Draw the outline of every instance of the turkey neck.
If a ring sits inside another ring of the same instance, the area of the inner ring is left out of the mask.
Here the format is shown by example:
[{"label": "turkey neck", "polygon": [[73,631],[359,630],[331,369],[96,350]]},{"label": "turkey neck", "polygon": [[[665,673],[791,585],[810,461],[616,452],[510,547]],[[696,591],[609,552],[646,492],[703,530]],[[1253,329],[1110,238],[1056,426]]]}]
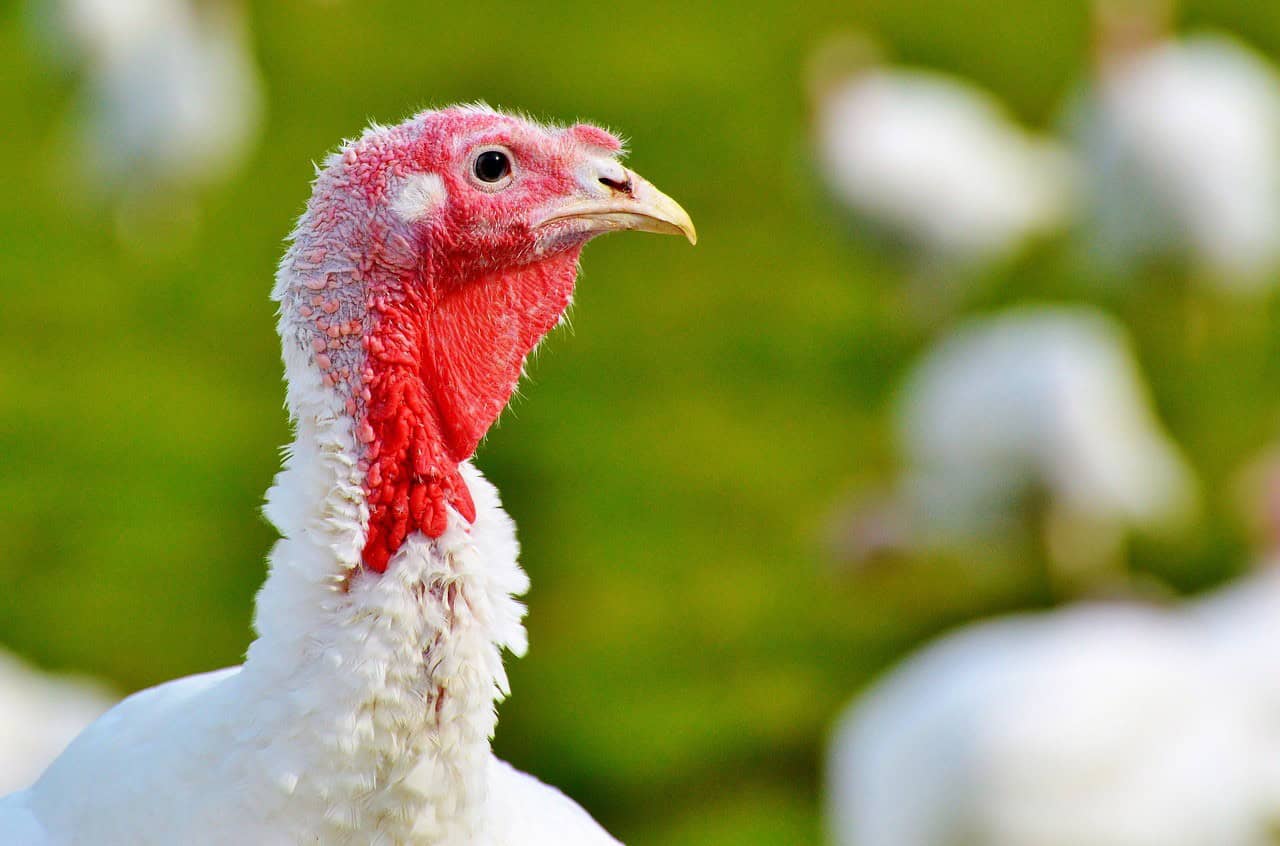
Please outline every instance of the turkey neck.
[{"label": "turkey neck", "polygon": [[[283,535],[271,554],[269,576],[258,597],[255,622],[259,637],[250,648],[242,676],[272,750],[270,780],[296,798],[313,797],[327,809],[321,826],[334,842],[359,842],[360,832],[378,831],[391,843],[448,842],[478,827],[497,701],[508,691],[501,650],[524,651],[523,607],[512,598],[528,585],[517,563],[513,531],[490,489],[464,462],[481,434],[453,422],[448,402],[471,403],[466,366],[426,358],[448,346],[432,342],[428,307],[447,317],[456,313],[400,288],[355,285],[360,268],[335,267],[297,240],[282,265],[277,290],[290,411],[297,433],[269,496],[265,513]],[[487,299],[518,301],[519,283],[496,273],[477,280]],[[398,519],[417,505],[431,518],[400,526],[374,521],[383,502]],[[423,376],[441,370],[463,384],[441,397]],[[520,320],[498,341],[519,351],[531,333]],[[522,350],[514,372],[494,379],[504,405],[524,360]],[[387,552],[371,561],[366,549],[376,539]],[[432,510],[434,494],[442,494],[442,519]],[[391,448],[386,432],[406,437]],[[393,481],[395,496],[382,499]]]},{"label": "turkey neck", "polygon": [[[496,701],[508,691],[500,650],[524,651],[523,608],[511,597],[526,587],[504,516],[483,489],[477,488],[479,508],[474,526],[455,516],[439,538],[411,535],[388,571],[380,575],[359,566],[360,473],[343,449],[352,445],[345,428],[301,425],[289,461],[269,496],[268,513],[285,535],[272,552],[269,577],[258,597],[256,619],[259,637],[250,648],[242,675],[274,753],[263,758],[282,769],[271,781],[286,786],[291,799],[316,802],[328,817],[318,824],[322,842],[356,843],[375,830],[391,843],[453,843],[480,826]],[[309,488],[329,495],[297,501],[299,490]]]}]

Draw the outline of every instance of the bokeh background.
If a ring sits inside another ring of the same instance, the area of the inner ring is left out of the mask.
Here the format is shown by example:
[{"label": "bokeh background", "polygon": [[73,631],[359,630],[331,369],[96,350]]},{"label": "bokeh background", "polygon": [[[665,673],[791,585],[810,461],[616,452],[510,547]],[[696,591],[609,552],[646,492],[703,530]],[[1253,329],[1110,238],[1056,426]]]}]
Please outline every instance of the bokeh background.
[{"label": "bokeh background", "polygon": [[[898,60],[964,76],[995,92],[1024,124],[1051,130],[1090,59],[1089,6],[1066,0],[866,0],[797,8],[793,3],[457,4],[286,1],[251,4],[247,23],[266,93],[262,134],[242,170],[198,196],[195,222],[123,232],[117,213],[80,186],[62,140],[83,73],[49,58],[29,5],[0,10],[0,152],[0,642],[46,668],[91,672],[124,691],[239,661],[250,638],[250,610],[274,533],[258,512],[288,436],[269,288],[284,237],[307,197],[315,160],[373,120],[393,122],[425,106],[477,99],[559,121],[593,119],[629,137],[632,166],[681,202],[697,222],[700,244],[637,236],[604,239],[587,250],[571,325],[542,348],[522,393],[477,453],[518,525],[530,576],[530,654],[511,665],[513,696],[502,706],[496,749],[508,760],[569,792],[629,845],[820,843],[819,776],[824,738],[835,712],[879,671],[941,630],[982,615],[1063,601],[1036,549],[1009,561],[941,554],[909,556],[870,573],[838,566],[828,538],[842,504],[893,479],[896,458],[888,412],[899,378],[940,327],[911,316],[903,263],[877,249],[833,200],[810,146],[805,60],[828,32],[852,26],[876,34]],[[1196,527],[1173,540],[1134,540],[1127,570],[1181,593],[1204,589],[1244,570],[1251,550],[1231,492],[1232,475],[1278,433],[1280,320],[1275,297],[1217,297],[1181,267],[1150,267],[1124,285],[1100,285],[1067,236],[1048,238],[988,271],[962,309],[977,313],[1025,299],[1100,303],[1127,325],[1159,413],[1202,479],[1207,511]],[[1179,10],[1179,26],[1229,29],[1271,57],[1280,56],[1280,7],[1269,0],[1189,0]]]}]

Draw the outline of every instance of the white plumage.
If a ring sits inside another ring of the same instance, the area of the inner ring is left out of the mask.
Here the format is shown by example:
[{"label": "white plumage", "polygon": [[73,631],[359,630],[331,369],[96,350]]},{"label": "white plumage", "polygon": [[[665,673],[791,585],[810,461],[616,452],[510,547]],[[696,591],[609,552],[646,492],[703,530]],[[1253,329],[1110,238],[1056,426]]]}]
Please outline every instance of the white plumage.
[{"label": "white plumage", "polygon": [[0,650],[0,796],[24,788],[33,782],[77,734],[111,706],[115,699],[104,688],[86,680],[42,673],[13,656]]},{"label": "white plumage", "polygon": [[963,268],[1006,257],[1033,236],[1061,227],[1072,206],[1070,182],[1073,169],[1067,154],[1054,142],[1033,136],[1017,124],[992,95],[961,80],[938,73],[871,64],[819,82],[815,106],[815,141],[823,180],[841,203],[902,241],[926,261]]},{"label": "white plumage", "polygon": [[[507,691],[500,649],[524,652],[523,607],[511,597],[526,590],[527,579],[517,565],[515,533],[493,490],[473,468],[465,470],[479,513],[469,531],[456,524],[437,542],[411,538],[406,554],[383,577],[356,582],[341,610],[333,598],[333,555],[358,556],[356,506],[340,493],[350,471],[333,447],[351,436],[340,429],[324,432],[302,428],[288,465],[269,496],[268,513],[286,536],[272,554],[272,572],[258,599],[258,633],[244,666],[182,679],[131,696],[78,737],[32,789],[0,801],[0,843],[28,846],[71,846],[90,834],[99,846],[253,843],[366,844],[376,830],[387,844],[506,846],[554,842],[576,846],[615,846],[616,841],[565,796],[493,758],[487,743],[497,719],[491,703]],[[449,677],[451,697],[438,709],[389,673],[411,665],[444,628],[444,617],[458,618],[456,639],[432,645],[440,678]],[[443,584],[452,584],[464,600],[446,608]],[[151,798],[172,795],[176,784],[183,787],[178,807]],[[335,497],[316,499],[319,488],[335,490]],[[399,779],[398,788],[380,790],[380,783]],[[419,598],[415,583],[430,586]],[[324,528],[307,532],[307,521]]]},{"label": "white plumage", "polygon": [[1268,846],[1280,811],[1280,723],[1278,626],[1280,571],[1269,570],[1184,608],[1163,609],[1133,604],[1088,604],[1050,613],[975,624],[926,649],[873,688],[840,719],[830,751],[826,802],[833,841],[845,846]]},{"label": "white plumage", "polygon": [[1263,57],[1229,36],[1204,34],[1177,40],[1161,40],[1104,51],[1093,89],[1074,108],[1071,120],[1091,193],[1085,230],[1090,248],[1101,258],[1123,270],[1152,257],[1182,257],[1217,284],[1230,289],[1253,290],[1273,285],[1280,265],[1280,76]]},{"label": "white plumage", "polygon": [[986,545],[1017,538],[1027,518],[1028,506],[1040,496],[1045,500],[1049,548],[1070,571],[1085,572],[1110,563],[1130,529],[1157,531],[1178,526],[1197,511],[1197,486],[1189,466],[1156,417],[1123,328],[1100,311],[1086,307],[1027,306],[965,322],[930,347],[906,378],[895,405],[896,428],[904,469],[893,503],[891,520],[905,536],[894,541],[915,548]]},{"label": "white plumage", "polygon": [[195,2],[191,0],[58,0],[53,36],[69,60],[80,67],[83,79],[71,126],[77,163],[103,192],[129,199],[210,185],[227,177],[242,164],[256,138],[263,107],[261,85],[241,9],[233,2]]}]

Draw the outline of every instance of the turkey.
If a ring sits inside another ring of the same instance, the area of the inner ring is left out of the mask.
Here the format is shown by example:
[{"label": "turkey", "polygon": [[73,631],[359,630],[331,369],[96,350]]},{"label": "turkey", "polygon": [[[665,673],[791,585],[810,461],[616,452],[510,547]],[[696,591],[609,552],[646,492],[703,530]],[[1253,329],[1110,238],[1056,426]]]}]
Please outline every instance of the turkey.
[{"label": "turkey", "polygon": [[1280,606],[1280,577],[1209,600],[1227,611],[1258,611],[1222,627],[1218,638],[1192,614],[1119,603],[1086,604],[1045,615],[1028,615],[972,625],[915,655],[846,711],[837,726],[828,756],[827,805],[833,843],[845,846],[1270,846],[1278,809],[1276,697],[1261,698],[1264,687],[1235,667],[1230,653],[1262,652]]},{"label": "turkey", "polygon": [[263,111],[262,85],[251,49],[245,15],[236,0],[58,0],[38,8],[47,49],[80,71],[81,87],[68,124],[70,169],[88,178],[75,182],[77,194],[86,188],[118,205],[121,226],[131,227],[143,219],[188,214],[188,194],[225,180],[244,163],[256,139]]},{"label": "turkey", "polygon": [[1118,271],[1128,272],[1148,260],[1174,258],[1188,261],[1194,271],[1222,289],[1245,293],[1273,286],[1280,263],[1280,76],[1265,58],[1230,36],[1205,33],[1176,40],[1168,36],[1171,0],[1098,0],[1098,54],[1093,86],[1068,107],[1067,120],[1081,160],[1088,194],[1083,231],[1090,253]]},{"label": "turkey", "polygon": [[844,559],[855,564],[885,552],[964,547],[989,550],[993,544],[1018,544],[1029,508],[1043,499],[1043,515],[1036,518],[1055,572],[1067,585],[1105,576],[1115,568],[1128,530],[1167,531],[1180,527],[1197,512],[1198,488],[1189,466],[1156,417],[1123,328],[1105,314],[1086,306],[1023,306],[965,322],[934,344],[908,374],[897,398],[895,425],[905,470],[887,504],[838,520],[836,542]]},{"label": "turkey", "polygon": [[920,651],[848,708],[837,724],[829,754],[826,800],[833,843],[847,846],[1272,846],[1280,816],[1280,551],[1275,497],[1280,478],[1272,455],[1265,499],[1271,547],[1256,572],[1193,602],[1163,607],[1133,602],[1091,603],[971,625]]},{"label": "turkey", "polygon": [[394,844],[398,846],[604,846],[617,843],[572,801],[492,757],[495,703],[508,691],[501,653],[526,649],[519,595],[527,588],[511,521],[469,457],[515,391],[527,354],[560,322],[573,294],[580,252],[589,239],[612,230],[637,230],[697,237],[687,213],[621,162],[621,142],[595,126],[547,127],[476,105],[423,112],[394,127],[374,126],[326,159],[277,273],[275,289],[294,438],[264,509],[280,533],[255,610],[256,637],[242,666],[171,682],[133,695],[82,733],[31,788],[0,801],[0,843],[28,846],[159,846],[243,843]]},{"label": "turkey", "polygon": [[878,60],[876,48],[863,36],[841,36],[822,46],[810,62],[816,156],[837,199],[867,222],[911,250],[928,272],[972,270],[1012,254],[1030,238],[1062,227],[1074,204],[1070,188],[1073,165],[1065,150],[1020,128],[993,95],[942,73],[886,66]]},{"label": "turkey", "polygon": [[11,654],[0,650],[0,795],[28,787],[76,735],[111,706],[115,700],[103,686],[79,678],[53,676],[40,672]]}]

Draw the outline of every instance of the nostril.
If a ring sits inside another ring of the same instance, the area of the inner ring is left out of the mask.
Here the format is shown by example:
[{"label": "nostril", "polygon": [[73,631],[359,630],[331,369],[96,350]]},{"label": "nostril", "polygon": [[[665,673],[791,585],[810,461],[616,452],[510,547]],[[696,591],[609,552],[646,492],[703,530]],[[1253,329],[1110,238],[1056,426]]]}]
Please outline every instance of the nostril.
[{"label": "nostril", "polygon": [[614,190],[628,195],[632,193],[632,182],[629,176],[621,180],[617,180],[606,176],[602,176],[598,178],[600,183]]}]

